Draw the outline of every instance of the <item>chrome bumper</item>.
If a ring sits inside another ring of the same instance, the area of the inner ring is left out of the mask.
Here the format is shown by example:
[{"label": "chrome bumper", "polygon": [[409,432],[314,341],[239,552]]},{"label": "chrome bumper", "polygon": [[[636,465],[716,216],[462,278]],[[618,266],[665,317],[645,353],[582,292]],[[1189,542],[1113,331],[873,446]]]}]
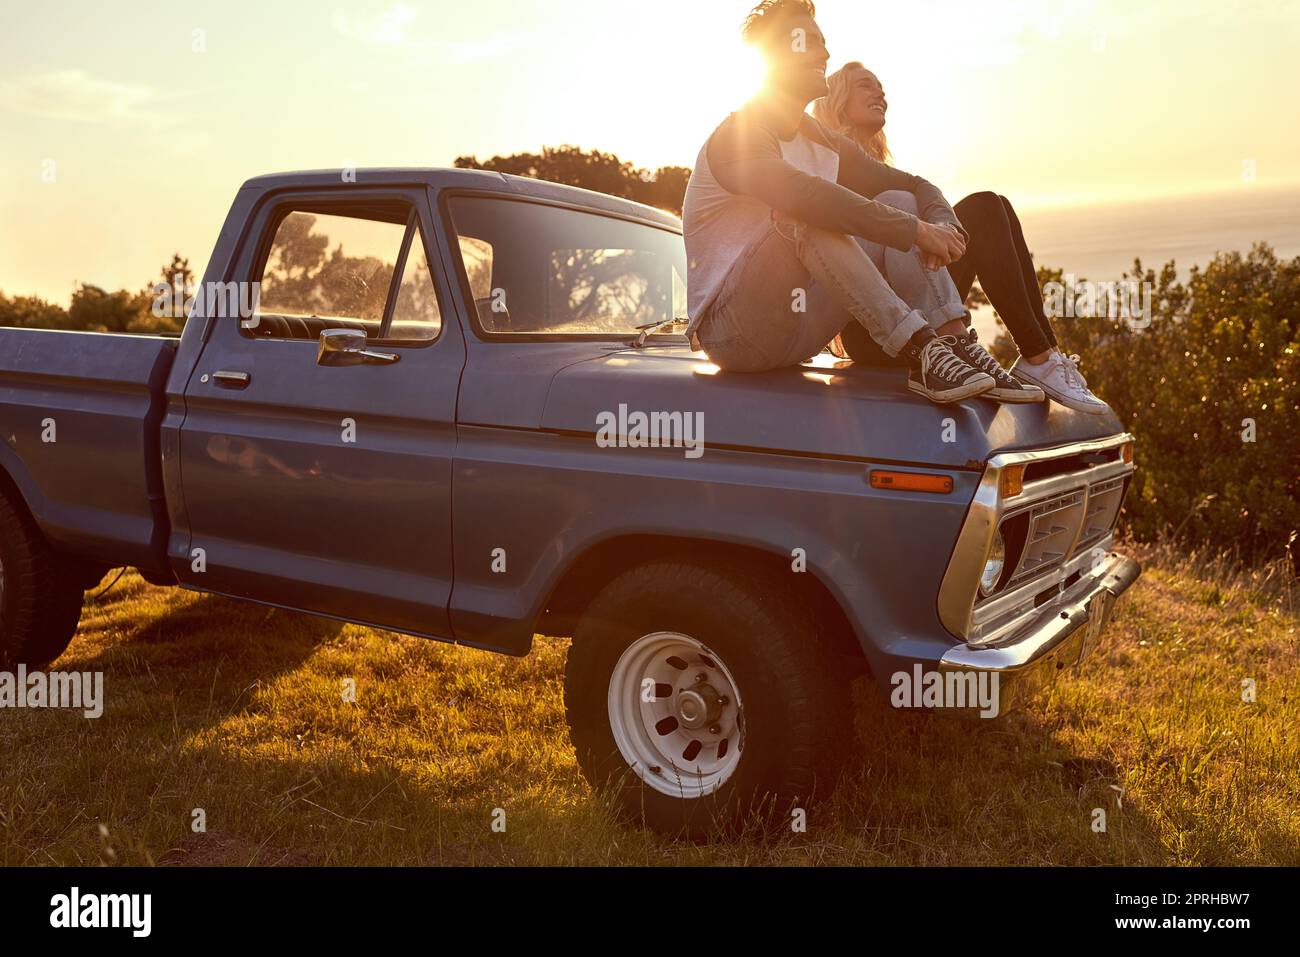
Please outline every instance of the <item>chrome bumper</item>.
[{"label": "chrome bumper", "polygon": [[1093,649],[1117,598],[1125,592],[1139,576],[1141,569],[1136,561],[1112,552],[1059,600],[1048,605],[1030,622],[993,644],[976,646],[965,644],[956,646],[943,656],[939,665],[940,672],[986,672],[998,674],[999,713],[1005,713],[1020,705],[1042,687],[1052,682],[1059,671],[1076,666]]}]

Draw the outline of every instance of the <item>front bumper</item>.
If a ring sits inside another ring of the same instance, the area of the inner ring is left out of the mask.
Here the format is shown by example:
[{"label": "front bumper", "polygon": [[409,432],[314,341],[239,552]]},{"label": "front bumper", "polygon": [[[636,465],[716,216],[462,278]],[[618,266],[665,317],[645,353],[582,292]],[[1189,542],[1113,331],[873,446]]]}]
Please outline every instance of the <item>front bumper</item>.
[{"label": "front bumper", "polygon": [[1048,605],[1031,621],[1011,634],[987,645],[960,644],[944,654],[939,664],[940,672],[985,672],[998,674],[999,714],[1012,710],[1054,679],[1061,670],[1076,666],[1093,648],[1103,629],[1115,602],[1139,576],[1141,569],[1136,561],[1112,551],[1059,600]]}]

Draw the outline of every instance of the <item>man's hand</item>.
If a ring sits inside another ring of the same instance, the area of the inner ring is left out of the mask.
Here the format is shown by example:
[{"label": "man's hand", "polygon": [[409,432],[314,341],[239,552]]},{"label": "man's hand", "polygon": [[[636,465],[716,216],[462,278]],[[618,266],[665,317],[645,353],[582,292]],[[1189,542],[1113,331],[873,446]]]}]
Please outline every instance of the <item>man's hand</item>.
[{"label": "man's hand", "polygon": [[956,261],[964,255],[966,244],[965,240],[957,229],[948,225],[938,226],[918,220],[916,244],[920,249],[923,266],[932,271]]}]

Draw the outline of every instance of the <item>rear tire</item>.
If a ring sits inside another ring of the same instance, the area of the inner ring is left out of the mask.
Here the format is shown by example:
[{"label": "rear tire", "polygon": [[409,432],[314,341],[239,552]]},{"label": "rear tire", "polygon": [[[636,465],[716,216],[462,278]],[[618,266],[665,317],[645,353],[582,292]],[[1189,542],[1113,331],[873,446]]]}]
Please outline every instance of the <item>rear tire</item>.
[{"label": "rear tire", "polygon": [[577,626],[566,666],[565,699],[571,739],[583,774],[596,789],[612,789],[626,815],[664,834],[695,839],[730,833],[751,822],[788,827],[791,811],[831,792],[838,777],[852,727],[850,679],[836,664],[840,658],[819,640],[811,612],[780,577],[658,561],[628,571],[607,585],[591,603]]},{"label": "rear tire", "polygon": [[33,670],[44,668],[67,648],[79,624],[84,594],[71,566],[54,553],[25,509],[16,506],[0,493],[0,669],[13,670],[19,663]]}]

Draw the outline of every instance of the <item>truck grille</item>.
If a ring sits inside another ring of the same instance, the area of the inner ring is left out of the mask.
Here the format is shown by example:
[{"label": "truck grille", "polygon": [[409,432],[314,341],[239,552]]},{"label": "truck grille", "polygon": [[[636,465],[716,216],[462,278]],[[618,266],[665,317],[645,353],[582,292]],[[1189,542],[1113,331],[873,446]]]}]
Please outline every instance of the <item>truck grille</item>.
[{"label": "truck grille", "polygon": [[[1133,471],[1132,436],[1124,432],[1108,438],[1080,442],[1051,449],[1002,452],[990,457],[955,544],[938,596],[939,618],[950,633],[972,646],[997,642],[1077,587],[1086,586],[1097,565],[1098,551],[1108,550]],[[995,553],[1000,540],[1005,559],[995,582],[985,577],[1000,570]]]},{"label": "truck grille", "polygon": [[1025,510],[1011,515],[1003,522],[1006,528],[1023,527],[1023,543],[1016,566],[1008,581],[1008,586],[1018,586],[1059,565],[1068,558],[1106,537],[1113,529],[1118,519],[1128,477],[1119,477],[1093,483],[1085,489],[1076,489],[1037,503]]}]

